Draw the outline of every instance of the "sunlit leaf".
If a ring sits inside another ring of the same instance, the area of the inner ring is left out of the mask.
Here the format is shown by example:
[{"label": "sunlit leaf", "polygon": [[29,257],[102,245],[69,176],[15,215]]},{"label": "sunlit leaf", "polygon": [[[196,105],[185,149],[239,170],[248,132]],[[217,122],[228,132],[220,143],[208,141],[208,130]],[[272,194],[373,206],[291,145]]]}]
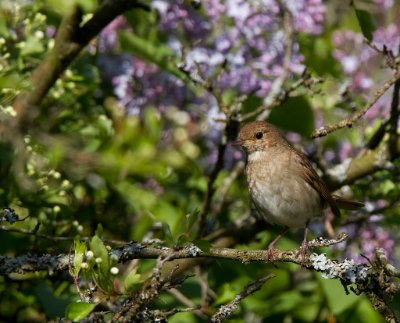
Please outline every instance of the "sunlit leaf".
[{"label": "sunlit leaf", "polygon": [[356,302],[360,301],[360,298],[356,295],[352,293],[347,296],[340,281],[331,279],[325,279],[321,277],[318,273],[316,276],[322,287],[330,309],[334,314],[339,314],[348,309],[354,306]]},{"label": "sunlit leaf", "polygon": [[138,285],[142,283],[142,281],[143,281],[141,276],[138,272],[137,274],[137,268],[135,268],[131,270],[125,279],[124,284],[125,288],[125,292],[127,292],[128,293],[133,291]]},{"label": "sunlit leaf", "polygon": [[356,16],[360,27],[363,34],[365,38],[366,38],[370,41],[372,41],[373,37],[373,32],[375,31],[376,27],[374,20],[371,14],[367,11],[363,10],[355,9]]},{"label": "sunlit leaf", "polygon": [[74,303],[70,304],[67,306],[65,315],[67,319],[77,322],[83,319],[91,313],[97,305],[97,304],[90,303],[86,303],[80,302],[82,303]]},{"label": "sunlit leaf", "polygon": [[208,241],[204,240],[197,240],[193,241],[193,244],[200,249],[205,252],[209,252],[211,245],[212,244]]},{"label": "sunlit leaf", "polygon": [[333,47],[331,38],[331,34],[327,34],[320,37],[310,37],[307,35],[299,35],[299,39],[300,51],[304,56],[305,60],[305,64],[308,69],[320,75],[324,76],[328,75],[339,76],[340,66],[337,60],[334,59],[333,54]]},{"label": "sunlit leaf", "polygon": [[79,274],[83,260],[84,255],[86,251],[86,243],[78,240],[75,240],[74,243],[74,252],[75,250],[73,265],[74,263],[74,275],[77,277]]}]

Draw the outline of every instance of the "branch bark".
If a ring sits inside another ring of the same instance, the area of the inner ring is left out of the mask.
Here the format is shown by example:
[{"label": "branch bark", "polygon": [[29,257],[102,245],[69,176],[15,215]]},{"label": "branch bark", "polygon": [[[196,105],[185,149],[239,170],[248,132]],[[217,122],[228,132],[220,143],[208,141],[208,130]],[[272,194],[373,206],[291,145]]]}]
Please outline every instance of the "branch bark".
[{"label": "branch bark", "polygon": [[349,128],[351,127],[377,102],[380,97],[388,91],[393,84],[400,79],[400,71],[399,69],[391,79],[390,79],[377,90],[373,96],[365,105],[362,109],[355,113],[352,117],[344,119],[336,123],[330,124],[322,127],[318,129],[315,129],[311,135],[312,138],[316,138],[325,136],[332,132],[342,128],[348,127]]},{"label": "branch bark", "polygon": [[[391,155],[387,144],[383,143],[372,150],[367,148],[362,150],[356,157],[332,168],[328,171],[324,179],[332,191],[345,185],[352,184],[357,180],[373,173],[379,170],[387,169],[391,169],[393,166],[391,162]],[[397,154],[400,154],[400,141],[397,137]]]},{"label": "branch bark", "polygon": [[138,1],[114,0],[112,1],[103,1],[101,5],[90,20],[81,26],[82,20],[83,12],[79,6],[75,6],[72,11],[63,18],[57,33],[54,47],[49,53],[42,63],[34,70],[30,80],[32,88],[19,94],[13,102],[13,106],[18,115],[15,119],[15,123],[22,129],[28,125],[28,121],[37,114],[38,107],[52,86],[88,43],[93,38],[106,26],[115,18],[125,12],[134,8],[148,9],[148,7]]},{"label": "branch bark", "polygon": [[[117,257],[119,264],[134,259],[147,259],[168,258],[168,261],[179,259],[198,258],[223,259],[229,259],[246,263],[259,261],[268,263],[267,250],[240,250],[228,248],[212,247],[207,250],[202,250],[198,247],[192,244],[186,247],[176,250],[162,246],[158,247],[149,246],[143,243],[136,243],[132,242],[110,251],[110,256]],[[51,272],[68,270],[71,255],[62,254],[53,256],[51,255],[40,255],[28,254],[26,255],[13,258],[12,257],[0,256],[0,275],[7,275],[18,272],[20,274],[38,271],[47,271]],[[310,259],[304,260],[297,249],[286,251],[275,250],[273,254],[272,260],[279,262],[290,262],[303,265],[310,268]],[[328,246],[344,241],[348,237],[344,234],[339,236],[335,239],[329,240],[318,239],[309,241],[309,248]]]}]

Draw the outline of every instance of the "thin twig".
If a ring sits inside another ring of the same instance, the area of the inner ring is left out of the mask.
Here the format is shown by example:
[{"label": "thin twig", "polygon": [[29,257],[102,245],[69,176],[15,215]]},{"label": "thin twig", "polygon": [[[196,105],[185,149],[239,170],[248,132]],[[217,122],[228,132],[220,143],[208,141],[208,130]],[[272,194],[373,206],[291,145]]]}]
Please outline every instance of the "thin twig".
[{"label": "thin twig", "polygon": [[240,302],[245,298],[261,289],[265,282],[275,277],[274,273],[250,283],[246,284],[248,285],[240,293],[235,296],[234,300],[228,304],[221,306],[218,310],[216,314],[214,314],[210,321],[218,323],[222,322],[234,312],[238,307]]},{"label": "thin twig", "polygon": [[262,105],[253,111],[247,113],[240,116],[238,119],[239,122],[244,122],[249,120],[266,110],[271,110],[276,107],[281,105],[289,99],[292,96],[294,91],[304,85],[310,86],[306,83],[313,83],[317,82],[310,79],[310,76],[306,70],[301,77],[301,78],[296,81],[287,89],[281,89],[281,92],[277,98],[267,107],[262,104]]},{"label": "thin twig", "polygon": [[347,127],[350,128],[377,102],[379,98],[385,94],[388,90],[396,81],[400,79],[400,70],[398,70],[392,78],[387,81],[384,85],[377,90],[372,98],[366,103],[364,107],[357,112],[350,118],[346,118],[336,123],[324,126],[318,129],[315,129],[311,135],[312,138],[316,138],[325,136],[339,129]]},{"label": "thin twig", "polygon": [[267,96],[263,101],[264,110],[258,115],[257,120],[265,120],[268,116],[271,110],[271,107],[278,98],[282,91],[283,85],[289,73],[289,68],[292,57],[293,41],[293,30],[294,32],[293,23],[293,18],[291,12],[286,8],[282,4],[283,18],[283,23],[284,37],[283,42],[285,46],[283,62],[281,75],[273,81],[270,91]]},{"label": "thin twig", "polygon": [[221,210],[227,195],[229,189],[233,183],[242,171],[244,168],[245,164],[243,161],[239,161],[234,167],[227,178],[226,177],[218,190],[217,194],[216,194],[218,198],[215,202],[215,205],[213,209],[213,213],[215,216],[218,215]]},{"label": "thin twig", "polygon": [[220,171],[223,167],[224,156],[226,149],[226,142],[221,142],[218,146],[217,161],[207,181],[207,189],[202,208],[199,215],[199,223],[198,227],[197,238],[199,238],[202,236],[205,226],[206,222],[206,218],[211,208],[211,204],[212,198],[216,189],[214,185],[217,177]]},{"label": "thin twig", "polygon": [[391,105],[391,109],[389,123],[389,151],[391,160],[394,160],[399,154],[397,149],[397,145],[399,136],[397,132],[398,132],[398,124],[400,113],[399,99],[400,87],[400,79],[395,82],[393,92]]},{"label": "thin twig", "polygon": [[86,301],[85,300],[83,295],[80,289],[79,283],[77,275],[75,275],[71,258],[72,250],[72,246],[71,246],[69,251],[68,258],[68,266],[70,274],[73,278],[75,287],[78,294],[82,302]]},{"label": "thin twig", "polygon": [[258,115],[257,119],[261,120],[265,119],[272,109],[280,104],[290,96],[288,95],[303,83],[303,79],[297,81],[286,91],[283,90],[283,83],[287,77],[291,58],[292,57],[293,37],[293,25],[291,13],[285,8],[283,9],[283,18],[284,42],[285,46],[282,73],[272,84],[271,89],[267,96],[263,101],[263,104],[255,110],[243,115],[239,117],[239,121],[242,122],[246,121]]},{"label": "thin twig", "polygon": [[203,319],[207,319],[207,316],[202,313],[201,310],[197,309],[200,307],[198,306],[197,306],[188,298],[181,292],[178,289],[174,288],[170,288],[168,292],[176,298],[179,302],[188,307],[191,308],[195,309],[193,312],[199,317]]},{"label": "thin twig", "polygon": [[[115,313],[114,313],[112,321],[119,322],[138,322],[147,321],[146,317],[140,317],[148,313],[148,307],[153,301],[159,297],[161,291],[168,281],[161,278],[161,272],[163,265],[174,257],[175,251],[176,250],[170,249],[169,252],[157,257],[157,261],[156,265],[153,269],[152,275],[146,280],[140,292],[133,295],[127,299],[119,310]],[[171,273],[172,276],[173,271]]]}]

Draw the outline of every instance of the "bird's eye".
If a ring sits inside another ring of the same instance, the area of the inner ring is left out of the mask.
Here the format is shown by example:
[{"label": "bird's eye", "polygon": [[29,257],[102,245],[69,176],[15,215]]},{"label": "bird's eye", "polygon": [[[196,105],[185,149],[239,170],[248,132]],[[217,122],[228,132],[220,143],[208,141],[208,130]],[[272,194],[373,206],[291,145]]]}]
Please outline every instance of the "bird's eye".
[{"label": "bird's eye", "polygon": [[263,132],[257,132],[255,135],[256,139],[259,139],[257,140],[262,139],[263,135]]}]

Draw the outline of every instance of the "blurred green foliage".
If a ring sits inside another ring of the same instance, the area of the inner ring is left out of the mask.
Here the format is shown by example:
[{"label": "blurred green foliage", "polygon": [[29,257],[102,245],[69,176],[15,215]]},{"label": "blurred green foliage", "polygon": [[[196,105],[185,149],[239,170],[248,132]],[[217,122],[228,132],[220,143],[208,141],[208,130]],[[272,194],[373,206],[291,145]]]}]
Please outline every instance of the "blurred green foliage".
[{"label": "blurred green foliage", "polygon": [[[26,130],[21,142],[0,139],[0,206],[13,208],[23,221],[8,226],[40,233],[44,238],[1,231],[0,254],[16,256],[28,253],[68,253],[71,247],[75,256],[71,273],[54,275],[50,273],[15,274],[10,277],[0,277],[0,321],[39,322],[63,317],[77,322],[93,311],[99,303],[137,291],[154,268],[154,261],[144,260],[132,265],[118,265],[108,255],[110,241],[162,241],[168,246],[184,245],[196,239],[198,216],[206,196],[210,150],[201,137],[200,127],[179,123],[178,109],[163,114],[154,107],[148,107],[139,115],[126,114],[109,92],[96,64],[97,54],[90,50],[85,51],[57,82],[40,107],[31,128]],[[382,320],[363,296],[346,295],[339,282],[322,279],[318,273],[314,274],[292,265],[243,264],[225,260],[219,260],[205,266],[203,275],[216,297],[210,301],[210,312],[233,299],[248,282],[274,272],[276,277],[266,283],[262,290],[245,299],[229,321],[241,323],[246,316],[249,321],[322,322],[378,322]],[[5,41],[0,62],[4,68],[0,72],[0,120],[6,124],[14,117],[9,107],[16,95],[30,87],[28,80],[30,74],[52,47],[54,40],[43,36],[50,21],[58,23],[62,15],[69,11],[72,4],[49,0],[23,4],[16,15],[0,5],[0,34]],[[120,32],[121,51],[128,51],[185,81],[184,75],[176,67],[172,53],[153,29],[147,34],[146,20],[129,13],[128,21],[138,29],[137,36],[127,32]],[[317,93],[311,100],[304,95],[291,98],[271,113],[270,121],[285,129],[307,136],[314,127],[314,110],[321,97]],[[339,71],[332,58],[332,45],[327,34],[314,39],[299,38],[307,66],[318,74],[338,77]],[[241,176],[228,190],[226,200],[212,225],[219,227],[237,218],[249,209],[244,180]],[[355,195],[362,196],[367,190],[372,198],[399,195],[400,189],[388,172],[382,171],[378,176],[387,177],[376,186],[369,186],[370,178],[363,181]],[[198,277],[190,277],[183,282],[180,291],[195,304],[200,304],[202,298]],[[153,307],[167,309],[184,307],[173,295],[164,291]],[[273,233],[263,232],[241,248],[265,248]],[[192,313],[179,313],[170,318],[170,322],[198,322],[204,320]],[[368,38],[372,32],[366,14],[358,10],[357,15],[363,34]],[[219,173],[215,185],[217,192],[231,173],[229,167]],[[253,112],[262,102],[250,96],[243,108]],[[97,1],[78,1],[89,15],[97,6]],[[80,299],[73,278],[82,281],[84,300]],[[338,134],[325,140],[326,147],[338,145]],[[388,221],[397,222],[398,211],[391,211]],[[18,38],[9,32],[20,26],[23,32]],[[282,246],[295,246],[292,239],[282,240]],[[202,249],[210,247],[203,240],[196,244]],[[79,242],[81,237],[90,237],[89,243]],[[148,16],[152,25],[156,25],[156,17]],[[323,250],[333,257],[337,255],[336,251]],[[96,286],[94,296],[87,291]],[[70,240],[56,240],[58,237],[70,237]],[[326,110],[333,110],[334,104]]]}]

